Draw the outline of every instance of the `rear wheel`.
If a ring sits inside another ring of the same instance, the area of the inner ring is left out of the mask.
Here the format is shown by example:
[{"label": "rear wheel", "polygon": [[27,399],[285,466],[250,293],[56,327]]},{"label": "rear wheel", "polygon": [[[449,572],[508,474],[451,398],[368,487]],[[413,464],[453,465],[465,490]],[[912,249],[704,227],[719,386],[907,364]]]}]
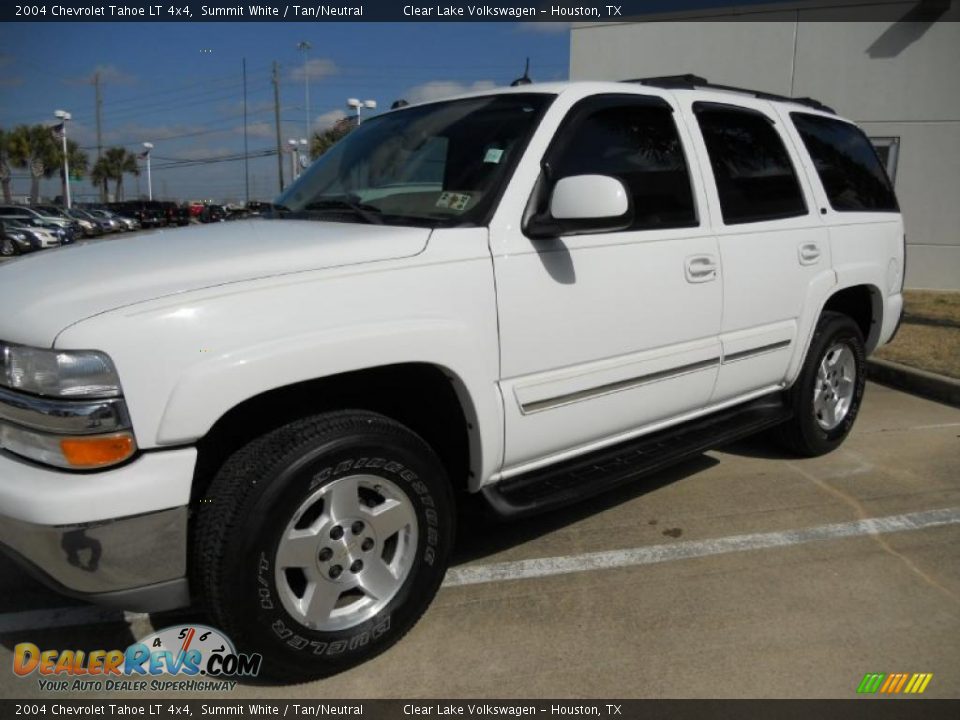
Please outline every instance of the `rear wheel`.
[{"label": "rear wheel", "polygon": [[433,451],[416,434],[388,418],[369,412],[347,411],[323,414],[293,422],[259,438],[234,454],[219,471],[198,510],[194,535],[193,582],[214,621],[242,649],[263,654],[265,675],[289,681],[327,676],[367,660],[389,647],[412,627],[427,608],[438,589],[446,569],[454,531],[452,493],[443,468]]},{"label": "rear wheel", "polygon": [[804,365],[796,382],[789,392],[788,398],[794,412],[793,418],[777,429],[781,443],[800,455],[811,457],[828,453],[840,445],[849,433],[858,414],[865,386],[865,351],[863,337],[857,324],[848,316],[833,312],[825,312],[819,320]]}]

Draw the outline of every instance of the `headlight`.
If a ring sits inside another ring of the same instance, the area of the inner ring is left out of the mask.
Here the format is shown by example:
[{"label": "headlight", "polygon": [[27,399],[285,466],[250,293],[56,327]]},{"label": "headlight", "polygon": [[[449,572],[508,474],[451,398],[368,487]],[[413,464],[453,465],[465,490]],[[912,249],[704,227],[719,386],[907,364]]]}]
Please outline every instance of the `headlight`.
[{"label": "headlight", "polygon": [[0,342],[0,386],[37,395],[67,398],[100,398],[119,397],[120,385],[113,363],[106,354],[95,351],[53,350],[36,348]]},{"label": "headlight", "polygon": [[39,462],[70,469],[95,469],[117,464],[131,458],[137,450],[129,416],[114,366],[108,356],[96,351],[48,350],[0,342],[0,448]]}]

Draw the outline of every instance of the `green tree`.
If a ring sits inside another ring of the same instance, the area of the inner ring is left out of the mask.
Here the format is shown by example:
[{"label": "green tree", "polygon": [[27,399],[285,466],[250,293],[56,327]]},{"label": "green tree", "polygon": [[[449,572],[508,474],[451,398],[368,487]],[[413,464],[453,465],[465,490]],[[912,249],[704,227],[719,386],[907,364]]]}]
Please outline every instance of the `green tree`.
[{"label": "green tree", "polygon": [[10,134],[8,147],[11,166],[30,170],[31,179],[30,200],[35,203],[39,201],[39,185],[42,178],[52,176],[56,169],[58,156],[57,143],[48,127],[39,124],[30,126],[24,125],[17,126]]},{"label": "green tree", "polygon": [[94,164],[90,172],[90,182],[100,190],[101,201],[106,201],[109,188],[108,187],[109,181],[113,179],[105,156],[101,156]]},{"label": "green tree", "polygon": [[310,146],[310,153],[311,159],[316,159],[330,149],[334,144],[352,131],[356,126],[356,122],[355,118],[350,117],[348,118],[342,118],[334,123],[334,125],[321,133],[315,133],[311,139]]},{"label": "green tree", "polygon": [[[105,172],[107,178],[114,180],[115,184],[115,200],[123,200],[123,179],[125,174],[139,175],[139,168],[136,155],[121,147],[113,147],[106,150],[101,158],[94,167],[95,172],[102,161],[104,167],[99,171]],[[100,172],[96,174],[100,178]]]},{"label": "green tree", "polygon": [[4,202],[8,204],[12,202],[11,182],[12,174],[9,151],[10,139],[10,133],[4,129],[0,129],[0,186],[2,186],[2,190]]}]

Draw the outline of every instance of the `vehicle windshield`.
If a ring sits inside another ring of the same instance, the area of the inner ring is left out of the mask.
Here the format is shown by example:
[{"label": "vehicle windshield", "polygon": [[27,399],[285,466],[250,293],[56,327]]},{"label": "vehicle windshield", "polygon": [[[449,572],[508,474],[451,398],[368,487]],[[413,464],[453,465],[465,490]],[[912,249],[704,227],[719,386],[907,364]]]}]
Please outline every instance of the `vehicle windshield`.
[{"label": "vehicle windshield", "polygon": [[368,120],[323,154],[276,202],[272,218],[298,217],[351,222],[410,224],[429,227],[485,224],[538,122],[555,96],[546,94],[514,93],[427,104],[399,110]]}]

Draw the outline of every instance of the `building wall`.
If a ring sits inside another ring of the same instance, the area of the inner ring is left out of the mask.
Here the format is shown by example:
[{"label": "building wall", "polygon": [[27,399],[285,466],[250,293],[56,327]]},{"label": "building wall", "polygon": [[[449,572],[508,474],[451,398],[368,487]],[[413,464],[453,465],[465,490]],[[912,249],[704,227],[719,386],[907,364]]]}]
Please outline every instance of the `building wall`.
[{"label": "building wall", "polygon": [[[764,13],[761,20],[743,21],[692,20],[595,25],[576,24],[571,33],[571,79],[612,79],[693,73],[717,82],[787,95],[813,97],[835,108],[843,116],[858,122],[871,137],[898,137],[900,141],[895,185],[906,223],[908,240],[907,287],[960,289],[960,69],[960,7],[952,7],[935,22],[829,22],[828,11],[818,9],[815,22],[806,10],[794,10]],[[902,3],[903,15],[907,15],[915,3]],[[845,19],[849,20],[850,10],[837,10]]]}]

